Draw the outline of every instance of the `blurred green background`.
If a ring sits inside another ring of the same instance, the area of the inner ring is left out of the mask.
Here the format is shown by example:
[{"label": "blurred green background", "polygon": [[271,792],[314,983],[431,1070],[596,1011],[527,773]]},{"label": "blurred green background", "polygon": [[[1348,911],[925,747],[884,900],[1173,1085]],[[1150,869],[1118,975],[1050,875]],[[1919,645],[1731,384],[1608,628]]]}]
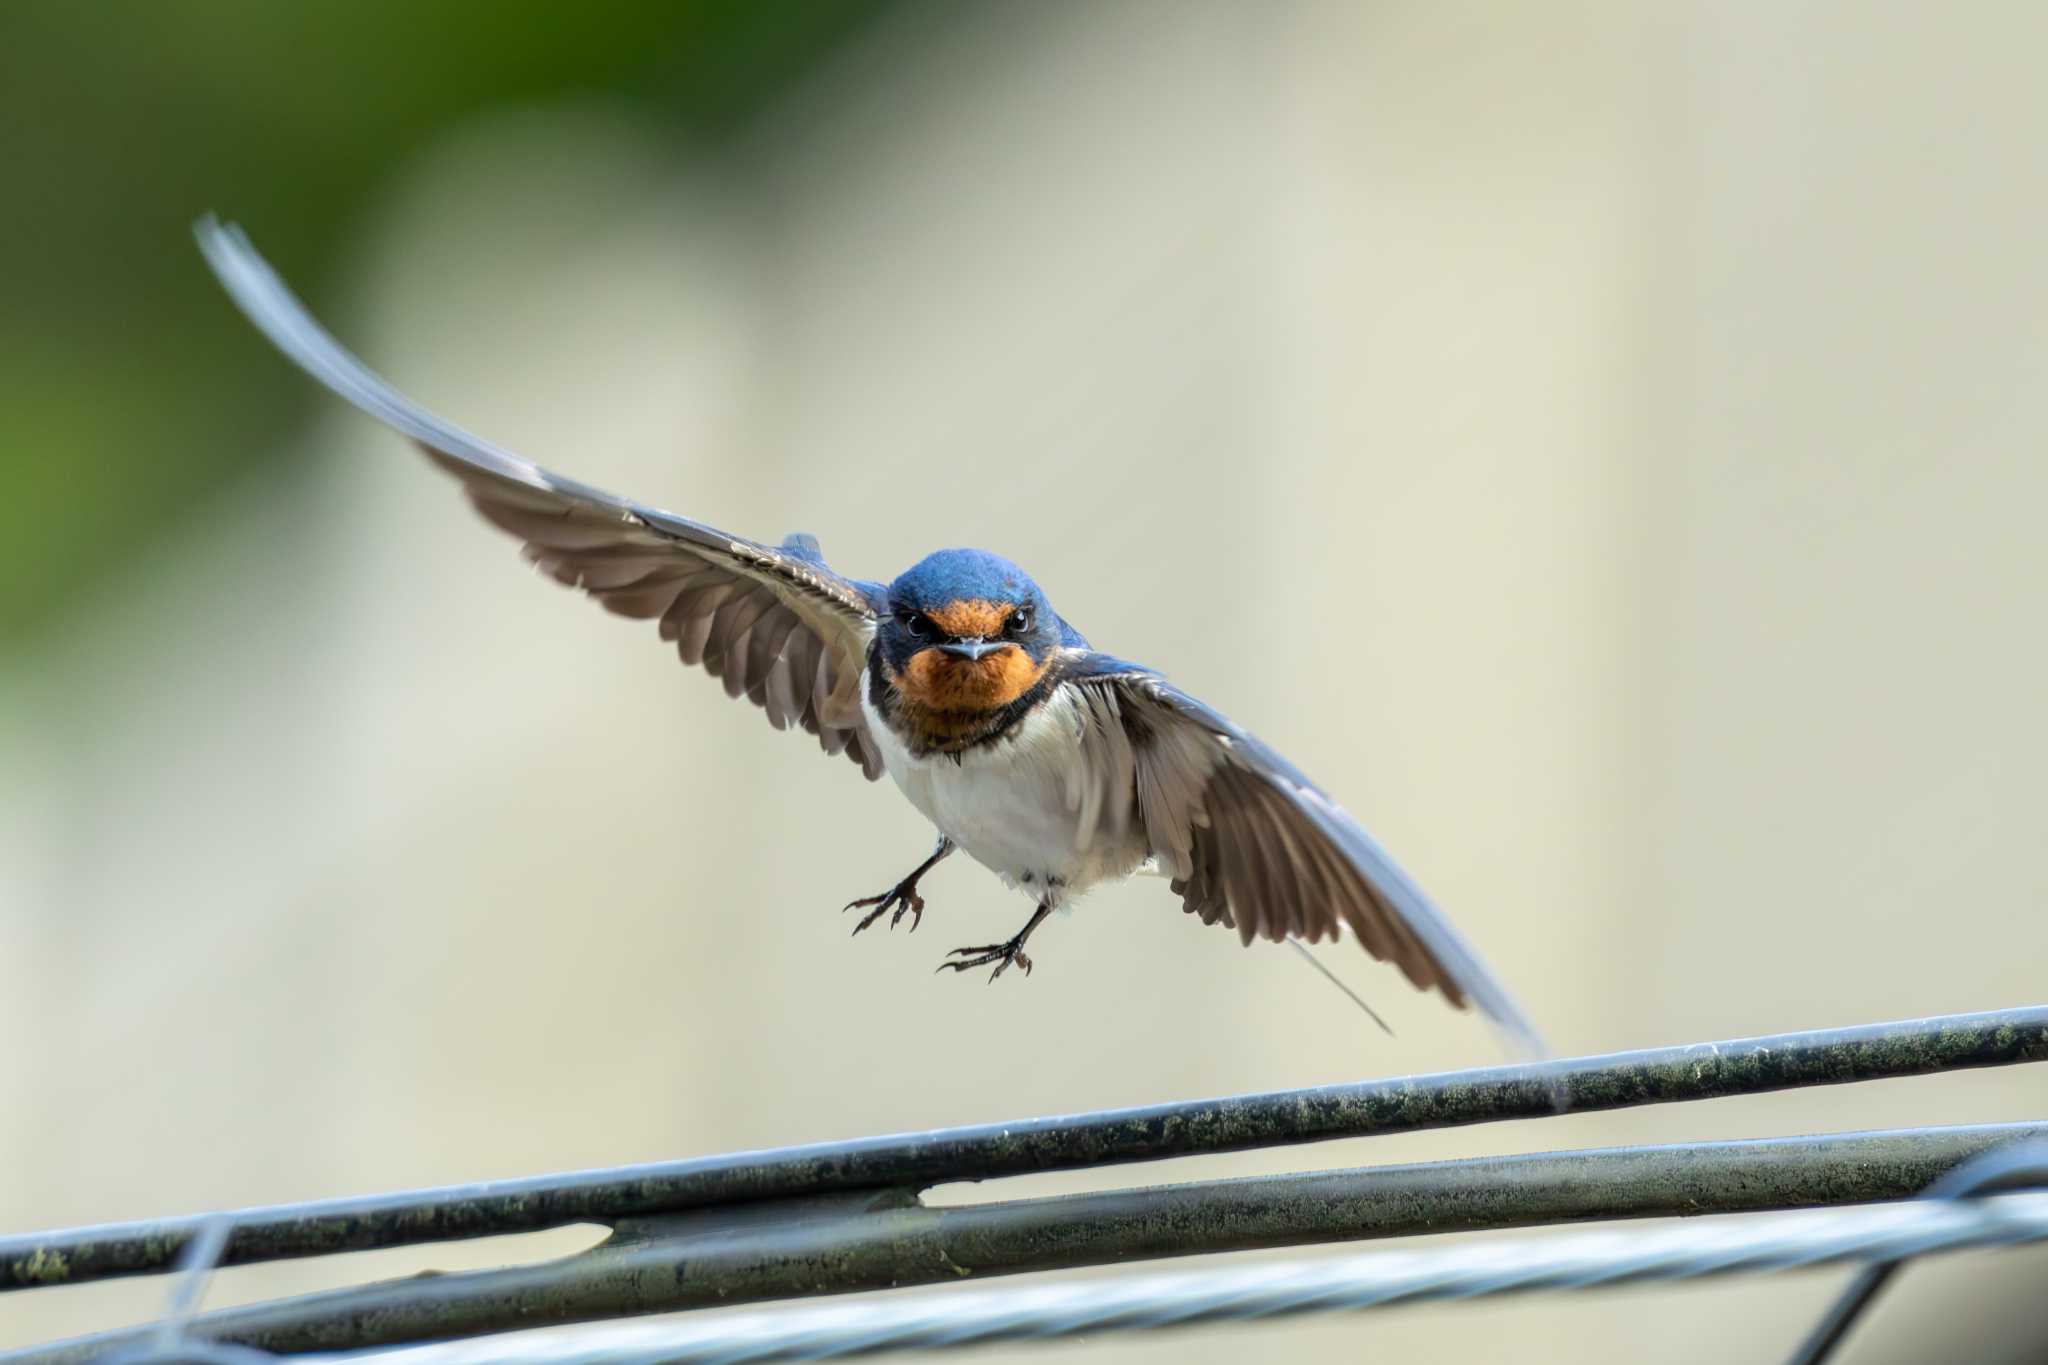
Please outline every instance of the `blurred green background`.
[{"label": "blurred green background", "polygon": [[715,146],[888,0],[592,0],[574,5],[515,6],[472,0],[411,4],[192,0],[110,5],[17,0],[0,7],[0,167],[7,203],[0,222],[0,454],[8,495],[0,501],[0,652],[19,645],[237,475],[319,398],[301,383],[248,384],[249,336],[192,253],[187,226],[207,210],[258,225],[265,253],[302,287],[316,292],[380,186],[424,143],[478,111],[565,98],[607,97],[625,103],[684,147]]}]

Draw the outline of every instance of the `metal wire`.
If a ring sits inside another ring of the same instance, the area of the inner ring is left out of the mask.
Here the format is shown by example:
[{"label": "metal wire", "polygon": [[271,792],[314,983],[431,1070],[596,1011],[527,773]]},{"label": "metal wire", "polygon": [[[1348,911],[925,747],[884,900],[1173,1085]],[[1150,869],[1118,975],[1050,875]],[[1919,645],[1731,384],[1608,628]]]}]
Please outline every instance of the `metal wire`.
[{"label": "metal wire", "polygon": [[[2048,1005],[1577,1058],[1014,1121],[524,1179],[238,1211],[222,1264],[229,1265],[683,1213],[712,1206],[863,1190],[920,1189],[934,1184],[1266,1148],[1301,1143],[1714,1098],[2048,1060]],[[184,1217],[0,1237],[0,1292],[165,1271],[206,1220]]]},{"label": "metal wire", "polygon": [[168,1348],[183,1338],[225,1250],[233,1224],[232,1218],[225,1214],[212,1215],[187,1245],[179,1259],[176,1275],[157,1329],[157,1345]]},{"label": "metal wire", "polygon": [[191,1336],[191,1322],[225,1251],[234,1220],[226,1215],[211,1215],[195,1233],[178,1259],[175,1277],[161,1318],[139,1344],[109,1353],[106,1365],[269,1365],[277,1359],[268,1353],[236,1344],[215,1342]]},{"label": "metal wire", "polygon": [[1887,1262],[1940,1252],[2048,1241],[2048,1194],[2029,1193],[1966,1201],[1927,1200],[1870,1208],[1813,1211],[1704,1226],[1584,1234],[1405,1253],[1386,1252],[1044,1287],[951,1294],[924,1293],[873,1303],[749,1312],[716,1319],[550,1330],[387,1351],[312,1357],[331,1365],[376,1360],[377,1365],[736,1365],[740,1362],[841,1358],[887,1351],[1154,1330],[1199,1324],[1371,1309],[1434,1300],[1464,1300],[1518,1292],[1577,1290],[1627,1283],[1797,1269],[1844,1262]]},{"label": "metal wire", "polygon": [[[696,1308],[717,1307],[1169,1257],[1363,1239],[1614,1219],[1749,1213],[1913,1198],[1946,1173],[1997,1147],[2048,1139],[2048,1123],[1970,1126],[1539,1153],[1288,1174],[943,1206],[846,1194],[623,1223],[614,1239],[574,1255],[532,1264],[393,1280],[222,1310],[192,1322],[194,1334],[276,1352],[352,1350]],[[0,1354],[0,1365],[88,1365],[148,1334],[124,1331]]]},{"label": "metal wire", "polygon": [[[1951,1200],[1998,1191],[2041,1186],[2048,1181],[2048,1142],[2017,1143],[1978,1155],[1933,1182],[1921,1198]],[[1903,1260],[1880,1261],[1864,1267],[1825,1312],[1821,1320],[1791,1356],[1789,1365],[1821,1365],[1839,1346],[1856,1320],[1902,1267]]]},{"label": "metal wire", "polygon": [[1285,941],[1303,960],[1347,997],[1377,1025],[1381,1031],[1389,1037],[1395,1036],[1394,1032],[1381,1015],[1360,995],[1339,977],[1300,939],[1290,937]]},{"label": "metal wire", "polygon": [[[1848,1184],[1823,1184],[1822,1198],[1902,1198],[2003,1132],[1957,1129],[1491,1159],[1505,1181],[1478,1215],[1461,1165],[1320,1173],[957,1207],[926,1207],[915,1194],[929,1184],[1548,1115],[1562,1108],[1596,1110],[2048,1060],[2048,1007],[2034,1007],[929,1132],[371,1198],[247,1210],[229,1217],[177,1219],[0,1239],[0,1289],[442,1240],[594,1220],[616,1229],[607,1244],[558,1262],[356,1288],[191,1318],[202,1277],[188,1274],[161,1328],[134,1329],[8,1354],[7,1360],[69,1365],[124,1355],[132,1365],[253,1365],[265,1351],[351,1350],[529,1325],[871,1288],[1157,1255],[1467,1226],[1678,1212],[1811,1201],[1808,1178],[1858,1144],[1898,1147],[1909,1163],[1852,1164]],[[1157,1300],[1100,1301],[1082,1287],[943,1300],[951,1314],[980,1302],[983,1320],[926,1322],[918,1300],[708,1321],[650,1332],[660,1360],[804,1358],[877,1349],[1372,1306],[1416,1298],[1574,1285],[1557,1252],[1594,1245],[1586,1239],[1548,1242],[1503,1280],[1502,1249],[1458,1249],[1466,1261],[1377,1257],[1305,1267],[1280,1282],[1173,1277]],[[1738,1248],[1717,1265],[1699,1258],[1719,1243],[1696,1225],[1646,1263],[1641,1234],[1605,1238],[1609,1262],[1583,1270],[1582,1284],[1788,1266],[1829,1258],[1893,1263],[1924,1248],[1910,1241],[1797,1254]],[[1591,1169],[1642,1164],[1642,1187],[1627,1199]],[[1949,1229],[1924,1249],[1992,1243],[1992,1229]],[[1447,1177],[1461,1200],[1449,1213],[1427,1214]],[[1388,1181],[1415,1186],[1407,1205],[1385,1207]],[[1712,1175],[1702,1162],[1741,1160],[1741,1180]],[[1364,1203],[1348,1213],[1328,1197],[1355,1184]],[[1751,1169],[1747,1158],[1768,1149],[1794,1162]],[[760,1323],[768,1345],[719,1335]],[[1351,1264],[1359,1281],[1333,1284],[1320,1277]],[[835,1325],[851,1321],[879,1337],[851,1340]],[[593,1331],[574,1342],[643,1341]],[[1672,1209],[1671,1197],[1690,1188],[1707,1194]],[[1202,1238],[1179,1217],[1202,1211]],[[2004,1240],[2048,1236],[2032,1226]],[[1838,1311],[1837,1339],[1855,1313]]]}]

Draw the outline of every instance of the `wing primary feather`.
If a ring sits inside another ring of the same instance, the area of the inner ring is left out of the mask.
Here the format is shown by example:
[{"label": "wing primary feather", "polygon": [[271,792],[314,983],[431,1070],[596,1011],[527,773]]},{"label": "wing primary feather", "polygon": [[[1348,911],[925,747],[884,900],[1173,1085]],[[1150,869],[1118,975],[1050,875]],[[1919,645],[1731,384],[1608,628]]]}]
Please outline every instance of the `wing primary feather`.
[{"label": "wing primary feather", "polygon": [[1272,805],[1272,792],[1261,782],[1249,781],[1239,783],[1266,865],[1266,913],[1263,926],[1269,939],[1286,939],[1306,930],[1309,899],[1296,871],[1296,861],[1283,825]]},{"label": "wing primary feather", "polygon": [[1248,926],[1259,936],[1282,941],[1296,930],[1292,918],[1298,900],[1256,781],[1229,763],[1219,768],[1211,788],[1217,792],[1217,823],[1228,828],[1232,842],[1243,846],[1245,857],[1257,880],[1255,885],[1235,891],[1229,905],[1242,930]]},{"label": "wing primary feather", "polygon": [[1238,775],[1233,767],[1226,765],[1219,769],[1212,783],[1212,823],[1218,827],[1216,840],[1223,872],[1224,901],[1232,916],[1242,944],[1249,945],[1261,931],[1258,890],[1268,879],[1259,843],[1255,839],[1225,835],[1221,828],[1233,814],[1241,815],[1240,811],[1221,805]]}]

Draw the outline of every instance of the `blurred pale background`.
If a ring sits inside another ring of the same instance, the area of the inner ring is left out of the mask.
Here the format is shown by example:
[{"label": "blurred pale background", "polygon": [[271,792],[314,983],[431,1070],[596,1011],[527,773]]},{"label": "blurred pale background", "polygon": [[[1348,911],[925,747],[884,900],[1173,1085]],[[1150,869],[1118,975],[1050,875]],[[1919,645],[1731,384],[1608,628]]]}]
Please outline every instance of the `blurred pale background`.
[{"label": "blurred pale background", "polygon": [[[810,529],[843,571],[884,578],[938,545],[980,544],[1023,562],[1096,643],[1160,666],[1300,759],[1432,887],[1565,1051],[1590,1051],[2026,1003],[2047,995],[2042,816],[2048,238],[2048,9],[2037,5],[1216,3],[770,5],[786,32],[671,26],[611,4],[579,45],[473,6],[468,19],[521,58],[396,90],[432,91],[349,142],[309,111],[381,92],[376,8],[298,54],[240,49],[230,6],[13,11],[17,182],[5,338],[8,630],[0,639],[1,1228],[7,1232],[1474,1064],[1495,1057],[1485,1030],[1360,958],[1325,956],[1395,1023],[1388,1041],[1290,955],[1200,928],[1156,882],[1100,893],[1045,930],[1030,981],[932,975],[944,949],[1008,932],[1028,908],[965,862],[934,874],[924,930],[848,938],[839,906],[910,867],[930,837],[909,806],[679,667],[656,637],[540,580],[395,438],[311,390],[214,297],[183,229],[203,209],[242,219],[347,341],[431,407],[560,469],[761,538]],[[1833,1289],[1814,1277],[1462,1307],[1069,1348],[1087,1360],[1773,1359]],[[2044,1117],[2042,1077],[2013,1070],[992,1186],[997,1192],[1570,1145]],[[1854,1343],[1856,1362],[2039,1350],[2039,1256],[1916,1268]],[[578,1233],[227,1274],[214,1302],[574,1248]],[[0,1344],[113,1325],[154,1311],[148,1282],[8,1297]],[[191,138],[159,173],[103,183],[56,92],[127,136]],[[111,244],[87,269],[57,246]]]}]

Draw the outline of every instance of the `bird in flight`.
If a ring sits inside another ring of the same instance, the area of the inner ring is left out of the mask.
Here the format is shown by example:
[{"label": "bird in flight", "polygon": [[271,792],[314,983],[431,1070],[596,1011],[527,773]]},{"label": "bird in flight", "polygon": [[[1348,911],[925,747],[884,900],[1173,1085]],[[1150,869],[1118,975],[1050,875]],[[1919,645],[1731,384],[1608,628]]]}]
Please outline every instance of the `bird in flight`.
[{"label": "bird in flight", "polygon": [[1349,931],[1368,952],[1458,1008],[1472,1002],[1522,1053],[1543,1051],[1536,1031],[1474,950],[1376,840],[1285,758],[1154,670],[1093,649],[1018,566],[980,549],[939,549],[887,584],[846,578],[830,568],[809,534],[761,544],[551,473],[425,411],[364,366],[309,314],[237,227],[206,218],[194,227],[203,254],[236,304],[276,347],[331,391],[409,438],[457,481],[482,517],[523,541],[526,558],[620,616],[654,620],[686,664],[700,666],[763,711],[776,730],[800,727],[876,781],[886,774],[939,833],[931,855],[887,891],[853,901],[857,934],[880,919],[922,921],[921,878],[959,849],[1034,902],[1029,918],[1008,941],[953,950],[940,968],[1032,971],[1026,943],[1049,915],[1094,887],[1147,870],[1167,877],[1185,912],[1254,940],[1314,942]]}]

